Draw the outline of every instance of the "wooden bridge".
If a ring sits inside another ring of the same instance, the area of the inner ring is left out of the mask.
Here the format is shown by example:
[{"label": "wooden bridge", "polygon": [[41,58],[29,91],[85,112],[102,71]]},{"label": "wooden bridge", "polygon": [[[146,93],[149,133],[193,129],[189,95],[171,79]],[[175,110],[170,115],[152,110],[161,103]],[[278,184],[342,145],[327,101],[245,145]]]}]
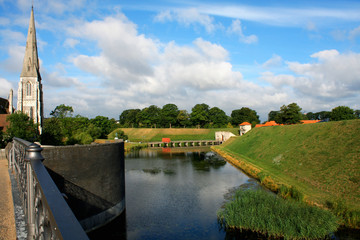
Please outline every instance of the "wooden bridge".
[{"label": "wooden bridge", "polygon": [[149,147],[187,147],[204,146],[208,146],[219,145],[223,143],[223,141],[215,140],[186,140],[184,141],[179,141],[161,142],[163,141],[155,142],[148,142],[147,145]]}]

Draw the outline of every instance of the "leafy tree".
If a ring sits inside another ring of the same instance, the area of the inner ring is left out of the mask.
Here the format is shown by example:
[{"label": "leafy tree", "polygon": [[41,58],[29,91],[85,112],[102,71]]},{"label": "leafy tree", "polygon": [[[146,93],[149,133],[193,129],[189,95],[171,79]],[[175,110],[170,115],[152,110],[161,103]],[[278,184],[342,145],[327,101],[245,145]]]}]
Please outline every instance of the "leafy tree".
[{"label": "leafy tree", "polygon": [[302,109],[295,103],[292,103],[286,106],[284,104],[280,109],[279,119],[278,119],[277,123],[284,124],[292,124],[299,123],[302,118],[303,118],[303,114],[301,112]]},{"label": "leafy tree", "polygon": [[315,120],[329,120],[331,116],[331,112],[327,111],[322,111],[314,113],[315,116]]},{"label": "leafy tree", "polygon": [[356,118],[360,119],[360,110],[355,110],[354,113]]},{"label": "leafy tree", "polygon": [[268,121],[277,121],[279,118],[280,111],[270,111],[268,115]]},{"label": "leafy tree", "polygon": [[181,127],[182,125],[185,129],[186,126],[190,126],[191,122],[190,124],[190,116],[186,110],[180,110],[177,117],[177,121]]},{"label": "leafy tree", "polygon": [[129,110],[124,110],[120,116],[119,121],[122,127],[136,127],[138,126],[138,122],[136,117],[137,115],[141,110],[139,109],[127,109]]},{"label": "leafy tree", "polygon": [[260,123],[259,116],[258,116],[256,111],[246,107],[242,107],[241,109],[233,110],[231,114],[231,123],[236,126],[244,122],[248,122],[254,125],[258,123]]},{"label": "leafy tree", "polygon": [[161,113],[161,109],[154,105],[150,105],[152,106],[143,109],[138,113],[136,118],[139,123],[140,126],[143,127],[149,127],[156,126],[160,121]]},{"label": "leafy tree", "polygon": [[63,104],[62,104],[58,106],[49,114],[53,116],[53,117],[60,118],[72,117],[73,109],[71,106],[67,106]]},{"label": "leafy tree", "polygon": [[170,128],[177,123],[177,117],[179,113],[178,107],[174,104],[165,104],[161,110],[161,125],[164,127],[170,127]]},{"label": "leafy tree", "polygon": [[64,144],[63,139],[64,141],[65,136],[62,130],[62,124],[59,118],[49,118],[48,119],[44,119],[43,126],[43,131],[41,137],[41,143],[45,145],[56,145],[56,146]]},{"label": "leafy tree", "polygon": [[108,117],[100,116],[96,116],[95,118],[90,120],[91,125],[92,124],[99,129],[100,129],[100,133],[101,133],[99,137],[102,138],[107,138],[107,135],[112,131],[118,127],[116,122],[115,119],[109,119]]},{"label": "leafy tree", "polygon": [[28,117],[25,113],[20,112],[16,112],[6,117],[7,122],[9,122],[9,125],[7,129],[5,134],[5,138],[6,142],[7,142],[11,141],[13,137],[15,137],[23,139],[31,142],[38,141],[40,136],[39,133],[37,124],[34,124],[33,120]]},{"label": "leafy tree", "polygon": [[330,120],[333,121],[337,121],[344,120],[355,119],[355,117],[354,110],[346,106],[339,106],[331,110]]},{"label": "leafy tree", "polygon": [[208,105],[203,103],[204,104],[196,104],[192,109],[192,111],[190,115],[190,120],[194,126],[198,126],[203,127],[210,122],[209,115],[209,107]]},{"label": "leafy tree", "polygon": [[308,120],[317,120],[316,117],[316,116],[313,112],[309,112],[305,115]]},{"label": "leafy tree", "polygon": [[214,107],[209,110],[209,114],[210,124],[215,128],[225,127],[227,125],[228,121],[228,117],[225,112],[217,107]]}]

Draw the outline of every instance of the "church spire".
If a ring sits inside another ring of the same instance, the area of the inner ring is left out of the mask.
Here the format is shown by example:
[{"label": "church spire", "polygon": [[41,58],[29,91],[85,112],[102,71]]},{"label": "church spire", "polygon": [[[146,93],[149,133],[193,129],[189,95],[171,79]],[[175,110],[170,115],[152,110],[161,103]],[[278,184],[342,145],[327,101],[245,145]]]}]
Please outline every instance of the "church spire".
[{"label": "church spire", "polygon": [[20,77],[36,77],[40,80],[41,78],[39,68],[39,64],[37,46],[36,35],[35,24],[33,6],[32,7],[29,26],[26,45],[25,54],[23,62],[23,66],[22,71]]}]

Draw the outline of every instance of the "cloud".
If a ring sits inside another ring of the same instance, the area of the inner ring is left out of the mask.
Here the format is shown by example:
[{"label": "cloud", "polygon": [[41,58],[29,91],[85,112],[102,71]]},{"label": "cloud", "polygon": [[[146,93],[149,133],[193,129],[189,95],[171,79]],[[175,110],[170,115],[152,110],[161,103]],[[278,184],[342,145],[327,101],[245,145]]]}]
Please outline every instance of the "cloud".
[{"label": "cloud", "polygon": [[8,72],[13,73],[20,73],[22,69],[23,58],[24,58],[25,47],[16,45],[9,45],[7,51],[8,57],[6,60],[2,61],[0,67]]},{"label": "cloud", "polygon": [[0,87],[1,85],[0,92],[0,97],[7,99],[7,98],[9,95],[10,88],[11,89],[13,89],[12,83],[7,80],[3,78],[0,78]]},{"label": "cloud", "polygon": [[325,7],[285,7],[263,6],[250,6],[238,4],[237,5],[221,4],[206,4],[198,6],[198,11],[204,14],[207,14],[215,16],[219,16],[237,19],[240,15],[242,20],[258,22],[269,25],[282,26],[295,26],[306,27],[306,23],[312,22],[318,25],[332,24],[334,21],[339,22],[339,21],[348,22],[356,22],[360,20],[360,16],[358,13],[360,10],[360,5],[354,5],[354,3],[350,3],[348,4],[343,4],[340,6],[331,6],[331,4]]},{"label": "cloud", "polygon": [[81,43],[80,42],[78,39],[68,38],[67,38],[64,42],[63,46],[66,47],[74,48],[77,44]]},{"label": "cloud", "polygon": [[239,38],[239,41],[245,43],[249,44],[258,42],[258,39],[256,35],[250,35],[248,36],[244,35],[243,30],[243,26],[242,28],[241,21],[238,19],[232,21],[232,25],[228,28],[228,33],[232,34],[236,34]]},{"label": "cloud", "polygon": [[203,26],[208,33],[211,33],[215,31],[217,27],[214,23],[214,19],[208,15],[200,13],[196,8],[186,8],[188,9],[184,9],[171,11],[170,10],[162,11],[157,15],[155,16],[154,21],[159,22],[175,21],[183,25],[188,27],[188,26],[192,25],[196,26],[197,25]]},{"label": "cloud", "polygon": [[282,57],[275,54],[273,54],[272,58],[268,60],[264,63],[262,65],[263,68],[267,68],[278,67],[282,65],[283,61]]},{"label": "cloud", "polygon": [[275,75],[271,72],[263,73],[262,79],[270,83],[275,87],[280,88],[291,88],[297,94],[302,97],[318,99],[325,101],[337,101],[340,99],[359,98],[360,86],[360,54],[351,52],[342,54],[335,50],[324,50],[311,55],[311,57],[317,59],[317,62],[313,63],[309,63],[287,62],[288,69],[293,72],[293,75],[286,74],[280,75]]},{"label": "cloud", "polygon": [[360,26],[354,29],[349,32],[349,39],[351,40],[355,40],[359,35],[360,37]]}]

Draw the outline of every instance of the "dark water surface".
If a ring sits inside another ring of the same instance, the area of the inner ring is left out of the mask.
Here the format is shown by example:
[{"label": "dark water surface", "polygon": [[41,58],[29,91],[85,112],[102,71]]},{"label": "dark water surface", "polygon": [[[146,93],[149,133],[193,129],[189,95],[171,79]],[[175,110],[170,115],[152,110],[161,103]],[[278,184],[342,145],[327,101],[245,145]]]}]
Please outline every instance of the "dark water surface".
[{"label": "dark water surface", "polygon": [[[104,228],[91,234],[89,238],[96,239],[206,239],[265,239],[252,233],[239,233],[225,232],[217,222],[217,212],[230,197],[235,190],[241,188],[261,188],[258,183],[227,162],[217,161],[220,157],[209,152],[209,148],[195,148],[169,149],[155,150],[146,149],[126,155],[125,166],[126,192],[126,213]],[[354,239],[352,238],[340,238],[332,236],[333,239]]]}]

